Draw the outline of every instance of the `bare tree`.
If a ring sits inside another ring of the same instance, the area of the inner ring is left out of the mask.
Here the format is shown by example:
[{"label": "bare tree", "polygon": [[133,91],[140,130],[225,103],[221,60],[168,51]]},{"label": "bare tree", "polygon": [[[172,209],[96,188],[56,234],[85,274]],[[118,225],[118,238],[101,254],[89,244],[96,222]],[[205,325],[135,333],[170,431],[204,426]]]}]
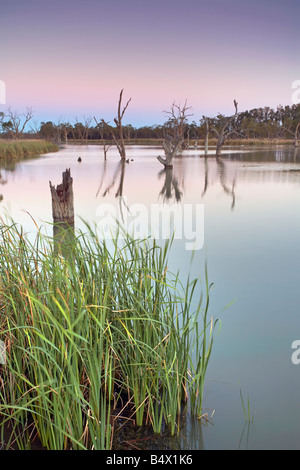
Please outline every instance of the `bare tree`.
[{"label": "bare tree", "polygon": [[175,157],[181,149],[184,141],[184,133],[187,123],[187,118],[193,114],[186,114],[191,107],[187,107],[187,103],[185,102],[184,106],[176,105],[174,101],[171,107],[171,111],[164,111],[169,116],[168,120],[165,125],[165,135],[162,144],[165,154],[165,158],[159,156],[157,157],[160,163],[161,163],[167,168],[172,168],[173,157]]},{"label": "bare tree", "polygon": [[83,123],[79,121],[77,117],[75,118],[76,122],[74,126],[73,136],[74,138],[76,133],[78,137],[78,138],[82,144],[85,142],[87,145],[89,135],[90,133],[90,125],[92,121],[92,117],[85,117],[84,115],[83,119]]},{"label": "bare tree", "polygon": [[18,139],[22,138],[25,130],[25,128],[28,123],[33,117],[34,112],[33,112],[32,108],[28,107],[27,107],[25,112],[21,114],[20,114],[15,111],[10,107],[9,107],[7,112],[6,115],[9,119],[9,126],[7,126],[7,130],[10,135],[13,139]]},{"label": "bare tree", "polygon": [[205,151],[204,155],[207,156],[208,154],[208,149],[209,131],[209,118],[203,115],[202,118],[202,120],[200,120],[200,125],[205,125],[206,130],[205,135]]},{"label": "bare tree", "polygon": [[56,135],[55,140],[57,144],[60,144],[63,140],[63,142],[68,143],[68,134],[70,133],[74,134],[73,126],[68,122],[63,122],[63,118],[60,116],[58,119],[57,124],[55,123],[52,125],[54,126]]},{"label": "bare tree", "polygon": [[285,127],[282,127],[284,130],[288,132],[294,136],[294,141],[295,147],[298,147],[299,145],[300,135],[298,136],[299,131],[300,127],[300,122],[299,122],[296,127],[294,132],[290,129]]},{"label": "bare tree", "polygon": [[77,117],[75,119],[76,123],[74,126],[76,137],[81,141],[79,142],[83,143],[85,136],[85,128],[83,124],[79,121]]},{"label": "bare tree", "polygon": [[61,129],[63,137],[63,139],[65,143],[68,143],[68,134],[71,133],[72,133],[73,129],[72,125],[68,122],[65,122],[61,124]]},{"label": "bare tree", "polygon": [[37,137],[38,137],[40,129],[40,126],[38,122],[37,121],[33,121],[32,125],[30,127],[30,133],[31,133]]},{"label": "bare tree", "polygon": [[209,125],[210,129],[213,131],[217,138],[216,152],[216,156],[221,156],[222,148],[225,142],[233,133],[238,133],[235,125],[235,121],[238,114],[238,104],[236,100],[234,100],[235,114],[229,117],[226,117],[220,114],[215,119],[207,118]]},{"label": "bare tree", "polygon": [[92,120],[92,118],[90,117],[85,117],[83,118],[84,122],[83,126],[84,128],[83,132],[85,141],[86,143],[88,142],[88,138],[90,133],[90,127]]},{"label": "bare tree", "polygon": [[[106,142],[104,138],[104,124],[103,120],[99,123],[95,117],[94,118],[94,119],[96,123],[96,127],[99,129],[103,146],[104,156],[105,161],[107,158],[107,153],[109,149],[112,145],[106,145]],[[109,123],[105,124],[108,125],[108,124]]]},{"label": "bare tree", "polygon": [[119,152],[121,159],[125,159],[126,157],[126,153],[123,133],[122,120],[124,116],[126,110],[131,100],[131,98],[127,101],[126,105],[125,105],[122,110],[122,102],[123,92],[123,88],[120,93],[118,105],[118,108],[117,117],[113,119],[116,125],[116,130],[117,132],[106,122],[102,119],[102,124],[109,128],[111,134],[115,144]]}]

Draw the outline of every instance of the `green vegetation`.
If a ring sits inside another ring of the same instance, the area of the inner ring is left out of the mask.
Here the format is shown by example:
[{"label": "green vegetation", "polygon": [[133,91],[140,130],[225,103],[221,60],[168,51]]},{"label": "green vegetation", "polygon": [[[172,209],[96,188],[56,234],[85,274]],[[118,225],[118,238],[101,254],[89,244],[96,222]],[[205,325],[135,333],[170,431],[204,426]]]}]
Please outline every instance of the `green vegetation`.
[{"label": "green vegetation", "polygon": [[[76,117],[76,122],[41,122],[28,132],[28,125],[34,116],[31,108],[27,108],[25,112],[20,114],[10,108],[4,113],[0,113],[0,133],[5,138],[21,139],[21,137],[43,139],[53,142],[93,143],[98,142],[110,145],[115,143],[113,136],[118,127],[104,125],[105,123],[90,116],[86,117],[80,123]],[[271,142],[289,143],[296,142],[299,146],[300,120],[300,103],[286,106],[278,105],[275,110],[267,106],[238,112],[228,128],[229,134],[225,141],[231,144],[237,140],[243,144]],[[124,144],[160,144],[174,124],[174,119],[169,119],[163,124],[158,124],[136,127],[130,124],[122,125]],[[210,146],[215,142],[216,133],[228,118],[224,115],[218,114],[217,116],[208,118],[203,115],[201,119],[193,118],[192,122],[184,121],[184,131],[183,136],[187,147],[197,141],[199,145],[204,145],[207,129],[209,123],[209,131]]]},{"label": "green vegetation", "polygon": [[[291,143],[295,138],[295,133],[297,126],[300,121],[300,104],[289,106],[277,106],[276,110],[267,106],[239,112],[236,121],[236,133],[228,140],[235,139],[243,140],[243,143],[257,140],[261,141],[278,140]],[[55,124],[51,121],[45,122],[41,122],[37,136],[44,139],[65,141],[80,142],[100,141],[113,142],[110,130],[100,125],[92,125],[94,119],[88,118],[81,122],[72,123],[68,122]],[[170,120],[162,125],[155,124],[147,126],[135,127],[130,124],[123,125],[125,143],[136,143],[161,141],[172,124]],[[190,123],[186,122],[184,136],[186,141],[197,140],[200,146],[200,140],[204,141],[206,133],[206,128],[205,119],[203,118],[198,120],[194,120]],[[223,114],[218,116],[209,119],[211,126],[217,127],[224,118]],[[210,138],[215,136],[210,131]]]},{"label": "green vegetation", "polygon": [[133,422],[138,426],[145,426],[158,433],[167,428],[172,435],[179,431],[183,407],[189,402],[192,415],[201,416],[204,378],[213,343],[213,333],[217,320],[210,319],[208,310],[210,289],[205,268],[206,291],[199,295],[198,279],[181,284],[178,276],[168,272],[167,265],[171,242],[161,248],[148,240],[134,241],[128,235],[108,243],[102,241],[88,225],[84,233],[67,232],[62,249],[38,231],[33,242],[13,223],[2,225],[0,235],[0,338],[6,345],[6,363],[0,366],[0,440],[3,448],[27,449],[37,442],[47,449],[108,449],[114,447],[120,427]]},{"label": "green vegetation", "polygon": [[250,407],[249,396],[247,393],[247,406],[245,405],[241,389],[240,391],[240,395],[243,411],[245,419],[245,421],[250,422],[250,421],[253,422],[254,416],[254,414],[251,419]]},{"label": "green vegetation", "polygon": [[10,159],[21,158],[42,154],[50,152],[54,152],[58,150],[58,146],[53,143],[47,141],[41,140],[0,140],[0,159],[4,159],[6,158]]}]

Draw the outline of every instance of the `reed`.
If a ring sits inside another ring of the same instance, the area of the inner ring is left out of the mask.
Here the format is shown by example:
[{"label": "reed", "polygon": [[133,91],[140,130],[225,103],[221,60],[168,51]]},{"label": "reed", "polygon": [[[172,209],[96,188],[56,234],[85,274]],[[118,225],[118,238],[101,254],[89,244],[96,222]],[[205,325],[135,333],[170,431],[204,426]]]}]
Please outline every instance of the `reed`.
[{"label": "reed", "polygon": [[[199,300],[198,281],[182,283],[178,274],[169,273],[167,266],[172,242],[162,247],[148,240],[136,241],[126,235],[107,246],[87,224],[86,230],[66,239],[69,244],[68,256],[62,256],[52,240],[38,232],[33,242],[15,223],[2,223],[0,235],[0,338],[6,344],[6,363],[0,366],[0,426],[2,446],[24,449],[38,441],[45,449],[111,449],[118,434],[118,423],[121,416],[124,424],[133,420],[137,426],[151,426],[156,434],[168,426],[172,435],[179,431],[182,405],[190,399],[192,412],[200,416],[205,373],[212,346],[213,323],[208,320],[208,298],[203,311],[201,295]],[[205,295],[209,298],[209,285]]]},{"label": "reed", "polygon": [[251,419],[250,407],[249,394],[247,394],[247,403],[244,402],[244,400],[241,389],[240,390],[240,394],[241,402],[245,419],[246,422],[253,422],[254,418],[254,414]]},{"label": "reed", "polygon": [[0,140],[0,159],[14,159],[32,156],[57,151],[58,147],[53,143],[48,141],[38,140]]}]

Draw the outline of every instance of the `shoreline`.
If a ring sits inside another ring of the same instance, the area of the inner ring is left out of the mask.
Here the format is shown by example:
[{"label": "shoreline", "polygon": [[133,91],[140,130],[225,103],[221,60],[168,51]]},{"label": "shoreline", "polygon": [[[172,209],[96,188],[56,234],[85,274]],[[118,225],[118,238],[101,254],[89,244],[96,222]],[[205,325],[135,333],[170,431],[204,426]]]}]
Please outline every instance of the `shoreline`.
[{"label": "shoreline", "polygon": [[59,151],[59,146],[50,141],[34,139],[26,140],[10,140],[0,139],[0,160],[7,158],[10,159],[15,159],[24,158],[36,155]]},{"label": "shoreline", "polygon": [[[226,146],[239,145],[251,146],[266,145],[290,145],[294,146],[294,139],[228,139],[226,142]],[[63,142],[60,144],[66,145],[70,144],[71,145],[115,145],[112,140],[107,140],[103,141],[99,139],[89,139],[84,141],[76,140],[70,140],[67,142]],[[161,146],[162,139],[156,138],[158,139],[132,139],[124,142],[125,146],[140,145],[156,145]],[[189,146],[188,148],[197,148],[201,147],[205,145],[205,139],[190,139]],[[213,138],[209,139],[208,146],[215,146],[217,142],[217,139]],[[197,146],[194,145],[198,142]]]}]

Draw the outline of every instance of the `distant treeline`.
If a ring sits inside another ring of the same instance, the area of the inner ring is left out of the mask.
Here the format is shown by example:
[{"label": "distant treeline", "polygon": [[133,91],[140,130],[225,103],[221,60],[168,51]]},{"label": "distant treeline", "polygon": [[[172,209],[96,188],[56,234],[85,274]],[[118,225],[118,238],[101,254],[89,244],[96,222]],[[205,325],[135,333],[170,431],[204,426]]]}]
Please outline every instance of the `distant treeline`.
[{"label": "distant treeline", "polygon": [[[289,106],[284,106],[279,105],[276,110],[269,107],[251,109],[243,112],[239,112],[236,119],[238,132],[232,138],[253,139],[293,139],[297,126],[300,121],[300,104]],[[81,121],[69,122],[42,122],[30,130],[22,133],[22,138],[39,138],[57,142],[74,141],[81,141],[102,140],[109,141],[112,137],[109,127],[98,123],[91,116]],[[170,119],[162,125],[155,124],[150,126],[135,127],[129,124],[123,126],[124,139],[128,142],[138,139],[163,139],[170,124]],[[205,117],[203,116],[198,121],[194,120],[186,124],[185,129],[185,139],[197,140],[205,139],[206,131]],[[3,116],[2,123],[0,119],[1,131],[1,138],[7,138],[16,136],[13,119],[9,119],[5,121]],[[219,115],[215,117],[206,117],[215,125],[225,116]]]}]

